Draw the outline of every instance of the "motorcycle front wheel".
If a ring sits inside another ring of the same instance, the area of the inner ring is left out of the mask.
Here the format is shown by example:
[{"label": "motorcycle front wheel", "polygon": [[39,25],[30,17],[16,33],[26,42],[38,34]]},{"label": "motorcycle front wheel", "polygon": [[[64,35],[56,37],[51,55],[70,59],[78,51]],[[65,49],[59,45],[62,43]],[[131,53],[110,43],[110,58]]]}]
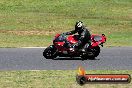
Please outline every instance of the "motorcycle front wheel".
[{"label": "motorcycle front wheel", "polygon": [[97,57],[99,55],[100,51],[100,47],[98,46],[96,47],[95,47],[89,51],[85,54],[83,54],[81,58],[84,60],[88,59],[92,60],[96,59],[94,58]]},{"label": "motorcycle front wheel", "polygon": [[93,49],[94,55],[94,57],[97,57],[99,55],[100,51],[100,47],[98,46]]},{"label": "motorcycle front wheel", "polygon": [[92,50],[93,55],[89,56],[89,59],[94,60],[96,56],[97,57],[99,55],[100,51],[100,47],[98,45],[96,48],[95,46]]}]

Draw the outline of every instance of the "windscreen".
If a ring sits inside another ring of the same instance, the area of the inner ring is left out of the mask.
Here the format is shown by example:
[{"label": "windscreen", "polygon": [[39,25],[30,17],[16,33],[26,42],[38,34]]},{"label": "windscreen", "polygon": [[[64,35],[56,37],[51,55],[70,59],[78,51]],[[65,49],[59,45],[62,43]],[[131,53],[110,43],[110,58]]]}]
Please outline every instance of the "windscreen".
[{"label": "windscreen", "polygon": [[102,37],[97,35],[95,36],[94,37],[94,41],[98,41],[102,40]]}]

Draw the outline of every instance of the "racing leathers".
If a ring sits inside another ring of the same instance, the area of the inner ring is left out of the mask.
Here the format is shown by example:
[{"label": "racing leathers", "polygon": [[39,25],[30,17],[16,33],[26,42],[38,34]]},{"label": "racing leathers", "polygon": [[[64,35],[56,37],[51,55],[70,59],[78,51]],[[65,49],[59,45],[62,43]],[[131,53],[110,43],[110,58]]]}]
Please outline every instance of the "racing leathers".
[{"label": "racing leathers", "polygon": [[84,27],[81,28],[81,29],[77,31],[76,29],[69,32],[64,33],[67,35],[71,35],[77,33],[79,34],[78,42],[72,45],[71,46],[76,49],[80,49],[82,47],[87,43],[88,43],[90,47],[91,43],[91,35],[89,31],[87,31],[89,30]]}]

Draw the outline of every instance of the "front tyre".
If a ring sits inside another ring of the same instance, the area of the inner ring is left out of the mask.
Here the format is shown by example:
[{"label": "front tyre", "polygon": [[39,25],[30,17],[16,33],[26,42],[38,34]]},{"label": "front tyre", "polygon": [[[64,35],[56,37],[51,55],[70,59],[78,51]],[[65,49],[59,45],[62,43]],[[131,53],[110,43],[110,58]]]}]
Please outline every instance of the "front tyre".
[{"label": "front tyre", "polygon": [[90,59],[90,60],[94,60],[96,56],[97,57],[99,55],[100,51],[100,47],[99,46],[95,47],[90,50],[89,49],[87,53],[83,53],[81,57],[83,60]]},{"label": "front tyre", "polygon": [[55,46],[53,45],[52,45],[48,47],[44,50],[43,55],[46,59],[53,59],[57,57],[57,55],[56,50],[57,50]]},{"label": "front tyre", "polygon": [[100,47],[98,46],[93,48],[91,53],[93,54],[91,55],[89,55],[89,59],[94,60],[96,56],[97,57],[99,55],[100,51]]},{"label": "front tyre", "polygon": [[99,55],[100,51],[100,47],[98,46],[94,48],[94,57],[97,57]]}]

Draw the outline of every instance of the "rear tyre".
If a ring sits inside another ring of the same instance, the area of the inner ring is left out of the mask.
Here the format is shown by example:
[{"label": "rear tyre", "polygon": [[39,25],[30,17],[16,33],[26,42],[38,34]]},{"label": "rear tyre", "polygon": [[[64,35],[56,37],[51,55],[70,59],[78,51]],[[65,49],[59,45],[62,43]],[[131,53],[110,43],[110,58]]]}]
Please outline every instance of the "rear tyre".
[{"label": "rear tyre", "polygon": [[53,45],[52,45],[48,47],[44,50],[43,55],[46,59],[53,59],[57,57],[57,55],[56,50],[57,50],[55,46]]}]

